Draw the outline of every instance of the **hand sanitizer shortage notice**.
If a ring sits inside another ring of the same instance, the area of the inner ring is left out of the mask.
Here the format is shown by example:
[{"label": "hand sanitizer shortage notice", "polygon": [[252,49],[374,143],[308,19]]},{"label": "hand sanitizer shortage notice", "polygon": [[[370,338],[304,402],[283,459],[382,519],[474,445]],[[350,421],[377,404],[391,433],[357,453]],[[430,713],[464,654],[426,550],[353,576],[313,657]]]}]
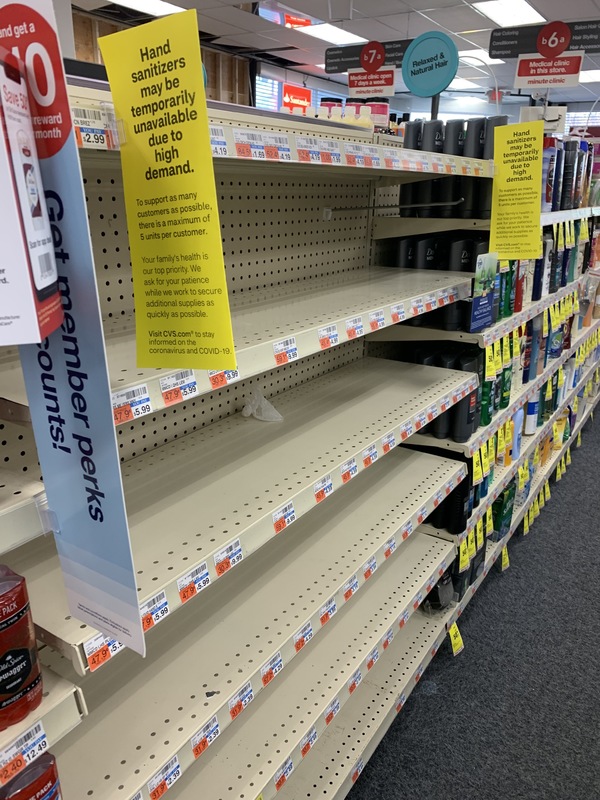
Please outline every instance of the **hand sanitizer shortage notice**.
[{"label": "hand sanitizer shortage notice", "polygon": [[126,209],[132,263],[136,317],[137,362],[139,367],[215,369],[235,369],[236,363],[224,265],[199,44],[196,11],[190,10],[102,38],[100,44],[110,81],[117,120],[122,121],[123,138],[121,152]]}]

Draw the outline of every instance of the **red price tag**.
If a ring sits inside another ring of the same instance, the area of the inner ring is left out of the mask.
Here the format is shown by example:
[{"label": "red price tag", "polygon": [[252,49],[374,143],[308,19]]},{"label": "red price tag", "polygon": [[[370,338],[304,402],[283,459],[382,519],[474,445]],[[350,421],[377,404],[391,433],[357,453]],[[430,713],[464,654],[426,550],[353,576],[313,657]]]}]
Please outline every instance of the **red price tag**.
[{"label": "red price tag", "polygon": [[159,798],[163,797],[169,788],[164,780],[149,794],[150,800],[159,800]]},{"label": "red price tag", "polygon": [[330,340],[331,339],[327,336],[320,339],[320,346],[322,350],[328,349],[331,345]]},{"label": "red price tag", "polygon": [[329,725],[333,720],[335,716],[335,713],[332,711],[330,711],[327,715],[325,719],[326,723],[326,725]]},{"label": "red price tag", "polygon": [[352,694],[354,694],[353,693],[357,687],[357,686],[356,682],[353,682],[349,687],[349,693]]},{"label": "red price tag", "polygon": [[282,774],[275,784],[276,790],[279,791],[285,783],[286,781],[286,775]]},{"label": "red price tag", "polygon": [[234,706],[230,708],[230,716],[232,720],[235,720],[243,710],[244,706],[241,700],[238,700]]},{"label": "red price tag", "polygon": [[356,159],[355,155],[351,154],[346,154],[346,159],[347,165],[354,166],[356,166]]},{"label": "red price tag", "polygon": [[143,631],[145,632],[151,629],[155,625],[153,617],[151,613],[146,613],[142,618],[142,623]]},{"label": "red price tag", "polygon": [[308,150],[302,149],[298,149],[298,157],[300,162],[310,162],[310,153]]},{"label": "red price tag", "polygon": [[208,741],[206,737],[205,737],[199,741],[193,749],[194,758],[198,758],[208,747]]},{"label": "red price tag", "polygon": [[332,162],[332,156],[330,152],[326,151],[322,151],[320,154],[321,162],[324,163],[331,164]]},{"label": "red price tag", "polygon": [[364,166],[370,168],[374,165],[373,164],[372,157],[370,156],[365,155],[364,158]]},{"label": "red price tag", "polygon": [[225,558],[223,561],[219,562],[216,566],[216,571],[219,576],[221,576],[227,572],[231,567],[231,562],[229,558]]},{"label": "red price tag", "polygon": [[364,467],[367,468],[372,465],[372,460],[371,456],[369,456],[364,459],[363,460]]},{"label": "red price tag", "polygon": [[384,555],[384,556],[386,559],[390,557],[392,553],[391,547],[390,549],[389,547],[385,550]]},{"label": "red price tag", "polygon": [[316,498],[316,502],[319,503],[324,500],[326,496],[325,491],[323,488],[316,493],[315,498]]},{"label": "red price tag", "polygon": [[104,645],[88,657],[88,664],[91,672],[93,672],[109,660],[111,657],[110,648],[106,645]]},{"label": "red price tag", "polygon": [[304,646],[306,642],[305,641],[304,637],[302,637],[295,642],[295,649],[296,653],[300,652],[300,651]]},{"label": "red price tag", "polygon": [[181,589],[179,593],[182,604],[184,604],[196,595],[197,591],[195,583],[193,581],[182,589]]},{"label": "red price tag", "polygon": [[320,618],[320,622],[321,626],[323,626],[330,620],[330,616],[329,612],[325,612]]},{"label": "red price tag", "polygon": [[303,758],[307,755],[311,748],[311,746],[310,742],[306,742],[302,748],[301,750],[301,754]]},{"label": "red price tag", "polygon": [[236,152],[237,156],[241,158],[252,158],[252,152],[250,144],[246,143],[235,143]]},{"label": "red price tag", "polygon": [[373,573],[370,567],[364,573],[364,580],[366,581],[371,577]]},{"label": "red price tag", "polygon": [[288,356],[287,352],[284,351],[279,353],[275,354],[275,360],[277,365],[282,365],[288,363]]},{"label": "red price tag", "polygon": [[175,404],[181,402],[183,398],[182,399],[181,388],[177,387],[166,391],[162,393],[164,403],[167,406]]},{"label": "red price tag", "polygon": [[4,786],[7,783],[24,769],[26,765],[26,762],[23,756],[19,753],[10,761],[0,769],[0,785]]},{"label": "red price tag", "polygon": [[268,145],[265,145],[264,148],[266,159],[278,161],[279,159],[279,152],[277,147]]},{"label": "red price tag", "polygon": [[122,424],[133,419],[133,416],[130,403],[113,409],[113,418],[115,426]]},{"label": "red price tag", "polygon": [[348,483],[346,482],[350,481],[352,476],[350,471],[347,471],[342,474],[342,479],[343,483]]},{"label": "red price tag", "polygon": [[285,517],[280,517],[274,524],[274,529],[276,534],[280,533],[282,531],[286,528],[286,521]]},{"label": "red price tag", "polygon": [[273,670],[269,669],[262,677],[262,682],[264,687],[265,687],[273,680],[274,676]]},{"label": "red price tag", "polygon": [[221,388],[227,385],[226,377],[224,371],[209,376],[209,380],[212,388],[214,389]]},{"label": "red price tag", "polygon": [[373,659],[370,659],[367,664],[367,669],[370,671],[374,665],[374,663],[375,663]]}]

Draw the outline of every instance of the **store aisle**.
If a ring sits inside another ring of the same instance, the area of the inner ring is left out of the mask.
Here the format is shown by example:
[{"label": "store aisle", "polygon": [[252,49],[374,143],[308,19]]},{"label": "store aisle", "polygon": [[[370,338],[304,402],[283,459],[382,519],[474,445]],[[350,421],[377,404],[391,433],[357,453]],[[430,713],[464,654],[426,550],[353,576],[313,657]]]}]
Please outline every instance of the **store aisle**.
[{"label": "store aisle", "polygon": [[513,539],[509,545],[511,566],[503,575],[493,570],[458,621],[466,649],[454,659],[447,640],[349,795],[349,800],[488,800],[598,800],[600,796],[600,617],[598,600],[600,591],[600,505],[598,501],[600,466],[600,424],[587,423],[581,448],[573,450],[572,464],[560,483],[551,485],[552,497],[526,538]]}]

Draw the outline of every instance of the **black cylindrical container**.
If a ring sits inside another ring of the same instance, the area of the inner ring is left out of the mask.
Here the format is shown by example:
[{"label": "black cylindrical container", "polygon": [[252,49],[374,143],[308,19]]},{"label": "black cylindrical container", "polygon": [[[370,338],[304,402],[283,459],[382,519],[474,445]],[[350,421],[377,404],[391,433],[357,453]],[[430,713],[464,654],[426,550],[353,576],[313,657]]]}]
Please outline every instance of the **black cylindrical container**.
[{"label": "black cylindrical container", "polygon": [[[485,130],[485,118],[470,118],[467,122],[464,146],[464,156],[471,158],[483,158]],[[461,184],[461,193],[464,201],[459,207],[459,216],[462,218],[474,218],[478,216],[477,209],[477,185],[480,179],[468,176],[464,176],[460,178]]]},{"label": "black cylindrical container", "polygon": [[422,237],[416,240],[414,264],[417,269],[437,269],[437,245],[435,237],[432,236],[428,237]]},{"label": "black cylindrical container", "polygon": [[[448,250],[448,257],[447,268],[451,271],[458,271],[467,272],[471,271],[473,247],[473,240],[460,238],[451,241]],[[443,307],[440,319],[443,330],[461,330],[463,326],[463,314],[460,304],[456,302]]]},{"label": "black cylindrical container", "polygon": [[[439,439],[447,439],[450,435],[454,408],[450,408],[435,419],[431,426],[431,432],[433,436]],[[455,352],[442,352],[437,355],[435,366],[447,369],[456,369],[456,364],[457,356]]]},{"label": "black cylindrical container", "polygon": [[[404,144],[404,148],[408,149],[417,150],[421,150],[423,124],[423,120],[414,120],[405,123]],[[401,185],[400,192],[400,206],[410,206],[417,202],[416,184],[412,183]],[[399,216],[408,217],[416,216],[416,210],[411,208],[401,208]]]},{"label": "black cylindrical container", "polygon": [[415,239],[411,237],[406,237],[399,240],[398,245],[398,251],[397,266],[400,268],[415,268]]},{"label": "black cylindrical container", "polygon": [[[484,140],[483,159],[493,159],[494,155],[494,132],[497,127],[508,124],[508,115],[500,115],[487,118],[484,127]],[[478,182],[479,193],[478,206],[479,212],[477,216],[483,219],[489,219],[491,216],[492,194],[492,179],[485,178]]]},{"label": "black cylindrical container", "polygon": [[[435,179],[418,182],[416,190],[416,202],[421,206],[426,206],[417,208],[417,216],[427,218],[433,217],[437,216],[436,209],[432,209],[430,205],[433,200],[437,199],[439,186],[443,179]],[[440,120],[430,120],[423,122],[421,149],[428,152],[441,153],[443,149],[443,122]]]},{"label": "black cylindrical container", "polygon": [[[444,135],[443,150],[444,154],[462,156],[464,151],[465,129],[465,125],[464,120],[451,120],[446,123]],[[459,176],[450,176],[440,180],[439,193],[436,198],[441,202],[453,203],[459,200],[461,196],[461,180]],[[449,205],[444,207],[440,207],[438,211],[438,216],[448,218],[455,216],[459,216],[459,207],[453,205]]]}]

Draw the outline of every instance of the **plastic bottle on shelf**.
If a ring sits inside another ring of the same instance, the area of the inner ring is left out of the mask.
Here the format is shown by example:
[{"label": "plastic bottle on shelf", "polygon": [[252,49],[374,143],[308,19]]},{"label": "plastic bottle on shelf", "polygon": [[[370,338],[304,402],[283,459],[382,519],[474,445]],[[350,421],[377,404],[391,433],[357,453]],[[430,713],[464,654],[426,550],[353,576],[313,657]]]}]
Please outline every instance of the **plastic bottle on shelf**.
[{"label": "plastic bottle on shelf", "polygon": [[552,137],[545,137],[543,141],[542,183],[541,206],[542,213],[552,211],[552,205],[558,148],[558,142],[556,138]]},{"label": "plastic bottle on shelf", "polygon": [[511,459],[514,463],[520,456],[523,429],[524,415],[524,411],[522,407],[512,416],[513,427],[512,430],[511,455]]},{"label": "plastic bottle on shelf", "polygon": [[39,705],[42,699],[42,680],[34,629],[25,579],[6,566],[0,564],[0,731],[22,720]]},{"label": "plastic bottle on shelf", "polygon": [[555,167],[554,178],[552,201],[551,211],[556,211],[560,210],[561,204],[564,168],[564,151],[561,143],[559,141],[557,148],[557,154]]},{"label": "plastic bottle on shelf", "polygon": [[516,262],[515,272],[514,293],[514,297],[513,310],[515,314],[521,311],[523,306],[523,300],[525,284],[525,279],[528,261],[519,261]]},{"label": "plastic bottle on shelf", "polygon": [[49,753],[44,753],[34,761],[29,764],[14,778],[6,785],[0,789],[0,800],[61,800],[62,796],[55,757]]},{"label": "plastic bottle on shelf", "polygon": [[574,139],[563,141],[563,146],[564,158],[562,188],[560,206],[560,210],[568,210],[573,208],[577,166],[579,147],[579,142]]}]

